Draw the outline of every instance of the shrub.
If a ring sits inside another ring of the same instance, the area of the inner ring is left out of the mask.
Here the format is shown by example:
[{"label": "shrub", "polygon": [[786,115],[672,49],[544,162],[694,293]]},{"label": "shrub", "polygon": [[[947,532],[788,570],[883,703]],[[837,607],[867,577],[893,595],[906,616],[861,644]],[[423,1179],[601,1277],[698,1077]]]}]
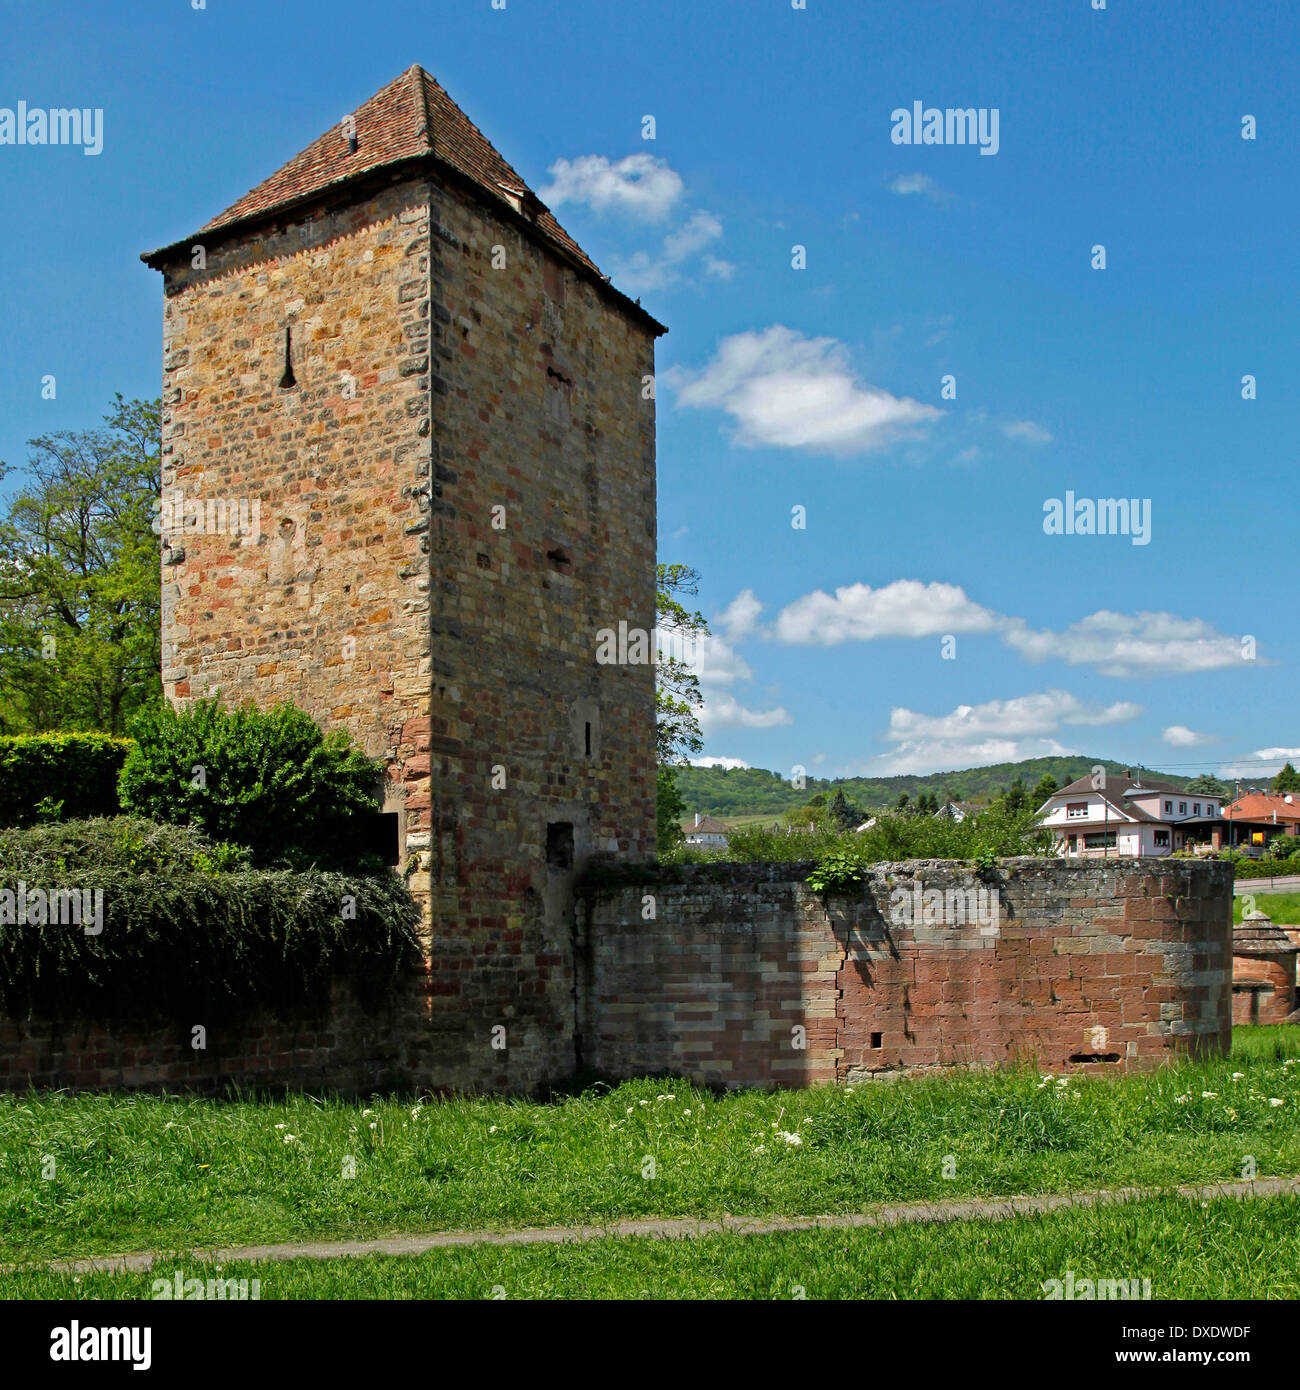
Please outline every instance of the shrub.
[{"label": "shrub", "polygon": [[118,777],[132,745],[129,740],[100,733],[46,733],[42,734],[0,737],[0,826],[25,826],[39,819],[75,819],[116,814],[120,808],[117,789]]},{"label": "shrub", "polygon": [[667,862],[710,862],[821,861],[835,852],[849,853],[864,864],[922,859],[978,860],[982,854],[986,862],[1017,855],[1043,855],[1051,853],[1053,837],[1035,826],[1033,812],[1013,815],[996,806],[958,823],[946,817],[912,816],[902,812],[878,813],[876,824],[864,832],[841,832],[826,824],[809,832],[751,827],[732,833],[725,849],[702,851],[683,848],[666,857]]},{"label": "shrub", "polygon": [[806,880],[816,892],[822,893],[846,890],[856,883],[862,882],[867,868],[860,856],[848,850],[836,849],[826,854],[819,859],[813,871]]},{"label": "shrub", "polygon": [[213,839],[247,845],[257,866],[281,863],[298,866],[348,860],[347,827],[348,817],[375,812],[382,769],[356,749],[341,731],[325,736],[308,714],[287,703],[264,712],[251,707],[230,711],[215,701],[200,701],[179,713],[169,706],[149,708],[138,716],[131,727],[136,741],[122,769],[119,786],[123,808],[152,819],[197,827]]},{"label": "shrub", "polygon": [[[378,1007],[416,950],[419,909],[398,877],[388,869],[377,874],[251,870],[245,851],[213,843],[196,830],[124,817],[0,831],[0,891],[15,897],[0,896],[0,1006],[11,1016],[122,1018],[161,1013],[202,1022],[260,1005],[326,1004],[330,979],[341,975],[353,980],[363,1004]],[[13,921],[18,882],[33,890],[102,893],[102,922],[92,934],[81,925]]]}]

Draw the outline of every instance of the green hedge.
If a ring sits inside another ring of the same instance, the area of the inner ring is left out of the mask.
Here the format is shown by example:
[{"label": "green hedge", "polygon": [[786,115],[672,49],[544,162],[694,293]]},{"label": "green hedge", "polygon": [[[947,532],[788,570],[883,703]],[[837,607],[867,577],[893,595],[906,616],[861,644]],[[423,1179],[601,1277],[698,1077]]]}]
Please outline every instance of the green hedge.
[{"label": "green hedge", "polygon": [[[123,817],[0,831],[0,1006],[11,1016],[134,1018],[161,1013],[199,1023],[263,1006],[325,1006],[332,977],[350,978],[364,1006],[378,1008],[415,956],[419,909],[396,874],[270,871],[251,870],[244,850],[214,843],[195,830]],[[102,892],[102,928],[88,934],[83,925],[12,921],[20,881],[31,891],[69,890]]]},{"label": "green hedge", "polygon": [[227,710],[216,700],[199,700],[180,712],[167,705],[148,708],[132,721],[133,746],[120,775],[119,787],[123,809],[153,820],[195,826],[213,838],[249,846],[255,866],[306,867],[320,863],[349,864],[355,841],[353,817],[377,813],[383,765],[364,756],[341,730],[326,735],[307,713],[286,702],[264,711],[250,706]]},{"label": "green hedge", "polygon": [[1255,879],[1300,874],[1300,858],[1294,857],[1282,859],[1266,856],[1259,859],[1242,857],[1234,859],[1235,877],[1241,879]]},{"label": "green hedge", "polygon": [[75,819],[115,815],[120,809],[116,786],[133,741],[100,733],[49,733],[45,734],[0,737],[0,826],[26,826],[41,818],[37,808],[46,802],[50,818]]}]

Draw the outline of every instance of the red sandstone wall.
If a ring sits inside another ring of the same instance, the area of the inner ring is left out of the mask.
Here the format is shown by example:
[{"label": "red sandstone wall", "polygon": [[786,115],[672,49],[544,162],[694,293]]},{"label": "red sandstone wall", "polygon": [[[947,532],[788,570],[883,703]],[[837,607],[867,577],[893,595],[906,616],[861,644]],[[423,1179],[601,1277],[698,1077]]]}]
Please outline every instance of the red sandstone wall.
[{"label": "red sandstone wall", "polygon": [[[856,1078],[891,1069],[960,1064],[994,1064],[1032,1055],[1047,1068],[1148,1065],[1175,1051],[1222,1052],[1230,1045],[1230,870],[1214,864],[1137,864],[1118,869],[1015,859],[1003,867],[996,928],[971,922],[901,922],[892,897],[920,881],[925,889],[976,891],[985,886],[967,869],[932,862],[878,867],[860,892],[823,901],[804,884],[797,865],[701,866],[680,870],[670,881],[583,893],[583,911],[590,942],[590,976],[583,995],[585,1044],[594,1068],[614,1075],[672,1071],[715,1085],[769,1085]],[[646,894],[654,896],[655,921],[641,921]]]},{"label": "red sandstone wall", "polygon": [[1295,1007],[1295,954],[1287,953],[1279,956],[1239,955],[1233,958],[1232,1020],[1234,1024],[1272,1024],[1284,1022]]}]

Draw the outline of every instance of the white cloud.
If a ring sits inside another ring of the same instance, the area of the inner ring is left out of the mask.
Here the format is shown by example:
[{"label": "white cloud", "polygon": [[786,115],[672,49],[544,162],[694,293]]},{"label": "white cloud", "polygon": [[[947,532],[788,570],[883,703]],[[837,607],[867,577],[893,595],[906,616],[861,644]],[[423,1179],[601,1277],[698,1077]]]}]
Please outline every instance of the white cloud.
[{"label": "white cloud", "polygon": [[764,606],[757,598],[752,589],[747,588],[737,595],[716,620],[715,625],[728,640],[739,640],[751,634],[755,629],[758,617]]},{"label": "white cloud", "polygon": [[955,740],[920,741],[903,744],[889,753],[839,770],[839,775],[889,776],[952,771],[1004,762],[1016,762],[1035,757],[1072,755],[1079,751],[1050,739],[1026,740],[992,739],[971,743]]},{"label": "white cloud", "polygon": [[892,708],[886,738],[892,742],[920,740],[981,740],[1000,737],[1017,738],[1055,734],[1062,725],[1104,726],[1131,720],[1141,713],[1141,706],[1124,700],[1105,707],[1087,705],[1076,696],[1061,690],[1049,691],[976,705],[960,705],[945,715],[929,716],[901,707]]},{"label": "white cloud", "polygon": [[1003,433],[1009,438],[1019,440],[1034,445],[1044,445],[1053,441],[1053,436],[1049,430],[1032,420],[1008,422],[1002,426]]},{"label": "white cloud", "polygon": [[[723,235],[723,225],[719,219],[707,212],[697,211],[685,224],[666,235],[660,252],[655,256],[641,250],[625,258],[616,258],[611,263],[613,278],[629,289],[644,291],[667,288],[680,280],[685,265]],[[710,256],[705,259],[706,272],[719,278],[728,278],[735,268],[730,263]]]},{"label": "white cloud", "polygon": [[901,196],[921,194],[935,202],[947,201],[952,195],[941,187],[929,176],[919,173],[896,175],[889,184],[890,191]]},{"label": "white cloud", "polygon": [[776,446],[840,455],[878,450],[940,418],[942,411],[909,398],[901,398],[856,379],[844,346],[833,338],[807,338],[798,332],[777,324],[764,330],[743,332],[721,340],[713,359],[698,373],[678,368],[663,375],[676,392],[678,407],[722,409],[737,423],[734,443],[747,447]]},{"label": "white cloud", "polygon": [[571,160],[559,159],[550,168],[551,182],[538,192],[542,201],[554,207],[567,203],[585,204],[598,213],[612,211],[657,221],[666,217],[683,193],[684,181],[665,161],[639,152],[614,163],[604,156],[590,155]]},{"label": "white cloud", "polygon": [[692,669],[702,685],[729,685],[738,680],[752,680],[752,671],[746,662],[727,640],[719,636],[707,636],[695,638],[680,638],[674,633],[656,629],[654,636],[656,647],[661,656],[681,661]]},{"label": "white cloud", "polygon": [[793,722],[788,712],[782,706],[766,711],[755,711],[741,704],[732,695],[709,691],[705,695],[704,704],[695,710],[702,730],[706,735],[719,729],[740,728],[759,729],[788,725]]},{"label": "white cloud", "polygon": [[819,590],[800,597],[781,611],[775,623],[778,639],[790,643],[833,645],[852,640],[870,640],[886,637],[914,637],[992,631],[1006,624],[1007,619],[971,601],[961,587],[943,583],[924,583],[914,580],[897,580],[877,589],[861,583],[837,588],[833,596]]},{"label": "white cloud", "polygon": [[1242,650],[1237,638],[1217,632],[1209,623],[1199,619],[1183,619],[1166,612],[1141,612],[1130,615],[1101,610],[1060,631],[1032,630],[1019,624],[1006,632],[1004,640],[1029,661],[1060,660],[1070,665],[1090,665],[1103,675],[1118,677],[1143,677],[1200,672],[1242,664]]},{"label": "white cloud", "polygon": [[1258,782],[1276,775],[1288,761],[1294,765],[1300,761],[1300,748],[1273,747],[1259,750],[1240,762],[1228,764],[1220,768],[1217,775],[1223,778],[1239,778]]},{"label": "white cloud", "polygon": [[719,767],[727,770],[740,769],[748,769],[751,765],[743,759],[725,756],[708,756],[689,759],[691,767]]},{"label": "white cloud", "polygon": [[958,706],[945,715],[929,716],[899,706],[891,710],[890,723],[884,738],[897,746],[889,752],[845,771],[879,775],[943,771],[1043,756],[1065,756],[1078,752],[1053,737],[1065,726],[1105,726],[1132,720],[1141,712],[1141,707],[1130,702],[1116,702],[1108,706],[1088,705],[1066,691],[1049,691],[972,706]]},{"label": "white cloud", "polygon": [[1196,732],[1184,725],[1171,725],[1164,729],[1161,736],[1164,741],[1174,747],[1187,748],[1203,746],[1218,741],[1213,735]]}]

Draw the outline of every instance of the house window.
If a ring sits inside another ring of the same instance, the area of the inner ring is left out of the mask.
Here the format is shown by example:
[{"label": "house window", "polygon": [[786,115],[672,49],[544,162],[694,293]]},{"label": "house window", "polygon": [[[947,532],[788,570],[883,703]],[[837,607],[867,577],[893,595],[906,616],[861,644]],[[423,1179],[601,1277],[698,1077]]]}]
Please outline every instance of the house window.
[{"label": "house window", "polygon": [[1166,830],[1156,830],[1153,837],[1154,846],[1158,848],[1168,848],[1169,844],[1169,832]]},{"label": "house window", "polygon": [[1193,803],[1193,813],[1196,817],[1200,815],[1200,803]]},{"label": "house window", "polygon": [[1187,802],[1179,802],[1179,814],[1185,814],[1187,809]]},{"label": "house window", "polygon": [[1089,849],[1115,847],[1117,843],[1116,832],[1095,832],[1084,836],[1085,847]]},{"label": "house window", "polygon": [[1206,803],[1206,816],[1213,816],[1217,815],[1215,803]]},{"label": "house window", "polygon": [[1166,814],[1171,814],[1173,809],[1173,802],[1167,799],[1164,803],[1164,809]]},{"label": "house window", "polygon": [[1089,813],[1089,807],[1087,803],[1072,803],[1067,805],[1067,818],[1072,819],[1076,819],[1087,818]]}]

